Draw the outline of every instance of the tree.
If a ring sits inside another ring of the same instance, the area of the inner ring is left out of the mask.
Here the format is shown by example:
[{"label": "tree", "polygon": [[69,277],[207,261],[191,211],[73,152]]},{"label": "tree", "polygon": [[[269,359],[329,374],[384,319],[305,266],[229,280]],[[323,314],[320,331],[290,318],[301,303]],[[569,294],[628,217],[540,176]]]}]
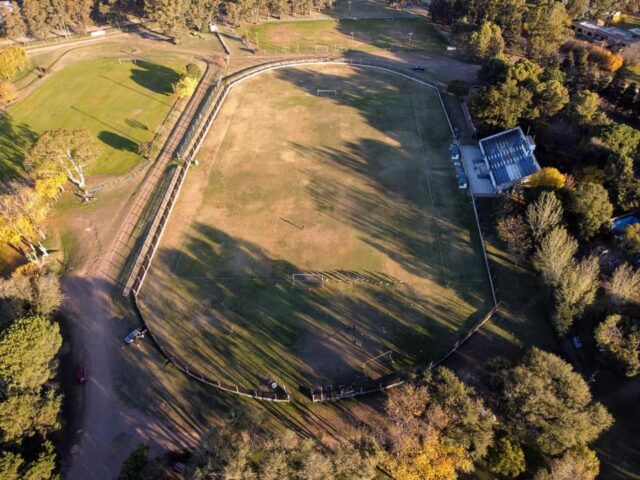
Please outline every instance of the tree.
[{"label": "tree", "polygon": [[516,443],[512,443],[506,436],[499,439],[490,451],[489,457],[487,463],[490,471],[495,474],[513,478],[517,477],[526,470],[525,455],[520,445]]},{"label": "tree", "polygon": [[41,39],[47,36],[49,28],[48,24],[49,18],[49,7],[48,2],[40,0],[23,0],[22,9],[23,14],[26,21],[29,33],[33,37],[39,38]]},{"label": "tree", "polygon": [[4,191],[0,190],[0,243],[12,246],[25,255],[30,261],[41,262],[47,257],[48,253],[42,242],[46,239],[46,235],[42,227],[41,223],[48,210],[48,205],[44,204],[30,186],[18,183],[6,185]]},{"label": "tree", "polygon": [[23,436],[31,436],[37,433],[42,434],[60,429],[58,418],[61,407],[61,397],[52,390],[48,390],[44,395],[27,390],[15,394],[11,394],[0,403],[0,434],[3,442],[12,442],[20,440]]},{"label": "tree", "polygon": [[553,167],[544,167],[529,177],[527,183],[530,187],[537,188],[548,188],[557,190],[561,189],[565,186],[566,178],[559,170]]},{"label": "tree", "polygon": [[534,480],[595,480],[599,472],[600,464],[595,452],[583,446],[569,450],[562,457],[551,460],[550,469],[542,469],[538,471],[534,477]]},{"label": "tree", "polygon": [[211,24],[217,13],[220,2],[220,0],[190,0],[187,9],[187,24],[194,29],[200,31],[207,31],[209,25]]},{"label": "tree", "polygon": [[541,274],[545,283],[552,286],[558,285],[564,273],[572,263],[574,255],[577,251],[578,245],[577,241],[569,234],[565,228],[560,226],[553,229],[546,236],[541,239],[532,259],[533,265]]},{"label": "tree", "polygon": [[555,312],[553,318],[554,327],[559,335],[563,335],[567,333],[575,318],[581,315],[587,307],[594,302],[599,283],[599,265],[597,257],[589,257],[574,265],[570,263],[562,273],[558,284],[554,292],[555,306]]},{"label": "tree", "polygon": [[86,186],[85,170],[87,166],[98,158],[101,152],[92,134],[86,130],[77,130],[73,131],[62,129],[44,132],[37,140],[25,159],[24,163],[27,170],[36,180],[47,178],[58,178],[63,172],[69,181],[80,189],[84,198],[88,197]]},{"label": "tree", "polygon": [[4,81],[0,83],[0,104],[8,104],[16,100],[18,96],[18,92],[16,88],[13,84],[9,82]]},{"label": "tree", "polygon": [[36,389],[43,385],[52,375],[52,369],[51,364],[59,350],[62,342],[59,326],[41,315],[16,319],[12,324],[0,333],[0,377],[9,388],[30,389]]},{"label": "tree", "polygon": [[607,292],[611,301],[615,305],[621,305],[632,300],[634,296],[640,292],[640,270],[634,270],[629,264],[624,263],[615,270],[609,280],[606,284]]},{"label": "tree", "polygon": [[563,209],[562,204],[555,193],[551,191],[543,191],[538,198],[527,206],[526,217],[529,228],[536,241],[539,241],[553,230],[553,229],[561,224],[563,217]]},{"label": "tree", "polygon": [[610,219],[613,212],[613,207],[609,200],[608,193],[606,189],[600,184],[588,183],[579,183],[570,195],[570,210],[576,218],[577,229],[579,236],[582,240],[588,240],[597,234],[600,230]]},{"label": "tree", "polygon": [[6,80],[10,79],[19,72],[23,70],[27,61],[27,56],[25,51],[22,47],[15,45],[11,45],[0,49],[0,80]]},{"label": "tree", "polygon": [[50,441],[45,441],[37,459],[28,465],[23,477],[23,480],[45,480],[56,479],[59,477],[54,474],[56,467],[56,458],[54,446]]},{"label": "tree", "polygon": [[607,147],[615,156],[637,158],[640,156],[640,131],[629,125],[614,123],[604,129],[602,136],[603,141]]},{"label": "tree", "polygon": [[145,469],[147,466],[149,459],[149,447],[145,444],[139,444],[129,455],[122,464],[118,480],[143,480],[148,477],[145,476]]},{"label": "tree", "polygon": [[145,0],[145,13],[158,22],[158,23],[165,34],[172,37],[176,43],[183,37],[187,30],[187,10],[190,2],[187,0]]},{"label": "tree", "polygon": [[0,478],[4,480],[20,480],[20,470],[25,460],[18,454],[9,451],[5,451],[0,454]]},{"label": "tree", "polygon": [[600,98],[597,93],[586,90],[580,90],[572,97],[569,109],[568,110],[571,118],[582,127],[586,127],[590,125],[595,115],[598,111],[600,104]]},{"label": "tree", "polygon": [[481,68],[478,73],[478,77],[483,83],[492,84],[492,85],[504,82],[507,78],[511,65],[508,60],[500,57],[493,57],[483,62]]},{"label": "tree", "polygon": [[[460,381],[452,371],[441,367],[417,384],[409,384],[402,388],[394,390],[387,401],[386,412],[393,424],[388,434],[393,447],[393,470],[396,476],[427,478],[432,474],[436,478],[452,478],[446,476],[458,470],[467,472],[473,462],[485,456],[492,442],[495,419],[472,388]],[[435,473],[442,468],[441,476]],[[447,445],[456,447],[449,450]],[[434,452],[426,451],[432,447]]]},{"label": "tree", "polygon": [[19,40],[26,37],[27,31],[26,24],[22,15],[22,11],[19,5],[16,1],[12,1],[10,6],[3,4],[0,8],[0,13],[4,21],[3,26],[4,32],[6,37],[15,40]]},{"label": "tree", "polygon": [[527,30],[525,35],[528,41],[528,52],[531,57],[535,59],[544,59],[555,55],[564,41],[570,21],[563,4],[559,2],[553,2],[549,3],[542,3],[529,10],[526,21]]},{"label": "tree", "polygon": [[453,80],[448,83],[447,92],[460,97],[464,97],[468,94],[470,89],[469,85],[466,81],[462,80]]},{"label": "tree", "polygon": [[197,87],[198,83],[198,79],[189,75],[183,74],[180,78],[178,82],[174,86],[174,90],[176,94],[179,98],[187,98],[191,97],[194,93]]},{"label": "tree", "polygon": [[474,117],[483,128],[491,130],[499,130],[512,128],[516,126],[520,119],[524,117],[532,99],[532,93],[525,88],[521,88],[515,80],[508,80],[495,86],[484,86],[474,98],[471,107]]},{"label": "tree", "polygon": [[570,365],[556,355],[534,348],[525,355],[521,362],[511,368],[505,369],[502,375],[503,388],[502,401],[505,406],[509,426],[540,449],[545,454],[558,455],[571,448],[585,445],[596,439],[601,433],[612,425],[613,418],[601,404],[593,402],[587,383]]},{"label": "tree", "polygon": [[59,278],[55,272],[40,268],[34,268],[32,263],[18,268],[12,273],[11,277],[6,279],[0,278],[0,300],[4,300],[10,304],[8,309],[9,313],[7,320],[20,316],[31,314],[46,316],[56,311],[62,303],[64,296],[61,291]]},{"label": "tree", "polygon": [[480,60],[485,60],[502,55],[504,48],[504,41],[502,37],[502,33],[500,27],[493,23],[487,21],[482,23],[479,30],[473,32],[470,37],[469,44],[469,48],[471,55]]},{"label": "tree", "polygon": [[525,258],[532,246],[527,225],[521,216],[515,215],[507,215],[499,218],[496,223],[496,231],[500,239],[506,243],[510,254],[515,258],[516,262],[519,262]]},{"label": "tree", "polygon": [[542,118],[547,118],[555,116],[558,113],[569,103],[569,94],[567,88],[560,82],[555,79],[540,83],[536,88],[536,92],[534,98],[534,104],[539,111]]},{"label": "tree", "polygon": [[609,357],[622,367],[626,376],[631,377],[637,376],[640,372],[640,321],[630,317],[615,314],[609,316],[600,324],[596,328],[594,334],[595,338],[598,343],[606,348],[605,353]]},{"label": "tree", "polygon": [[626,227],[623,231],[622,245],[629,253],[634,254],[640,254],[640,224],[634,224]]}]

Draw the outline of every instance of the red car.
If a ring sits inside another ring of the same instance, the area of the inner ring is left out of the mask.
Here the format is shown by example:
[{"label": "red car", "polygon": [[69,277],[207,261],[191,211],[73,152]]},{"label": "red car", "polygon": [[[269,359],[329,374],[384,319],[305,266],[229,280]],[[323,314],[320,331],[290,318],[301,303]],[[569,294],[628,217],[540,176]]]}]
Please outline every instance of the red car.
[{"label": "red car", "polygon": [[87,378],[86,371],[84,365],[81,364],[76,367],[75,372],[75,378],[76,382],[80,384],[84,384],[86,382]]}]

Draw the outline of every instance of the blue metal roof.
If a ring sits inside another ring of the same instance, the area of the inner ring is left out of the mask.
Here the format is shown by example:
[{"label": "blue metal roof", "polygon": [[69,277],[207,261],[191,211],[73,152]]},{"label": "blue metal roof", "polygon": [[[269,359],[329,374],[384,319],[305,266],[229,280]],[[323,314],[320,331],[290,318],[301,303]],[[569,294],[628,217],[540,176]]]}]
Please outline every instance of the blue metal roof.
[{"label": "blue metal roof", "polygon": [[485,160],[491,170],[496,186],[509,184],[527,177],[540,169],[533,153],[534,146],[531,141],[527,138],[519,127],[491,136],[480,141],[481,146]]}]

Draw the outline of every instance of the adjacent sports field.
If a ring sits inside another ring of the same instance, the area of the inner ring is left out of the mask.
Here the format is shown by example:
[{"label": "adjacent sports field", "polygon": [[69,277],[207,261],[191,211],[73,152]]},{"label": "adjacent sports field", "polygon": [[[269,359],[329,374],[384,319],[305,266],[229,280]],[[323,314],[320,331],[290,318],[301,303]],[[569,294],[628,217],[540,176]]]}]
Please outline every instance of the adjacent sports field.
[{"label": "adjacent sports field", "polygon": [[243,32],[253,43],[261,49],[269,51],[285,49],[290,52],[324,51],[348,50],[371,51],[384,49],[395,50],[416,50],[436,52],[443,51],[446,42],[433,26],[422,19],[404,19],[319,20],[309,21],[269,22],[246,27]]},{"label": "adjacent sports field", "polygon": [[75,62],[45,79],[35,91],[0,115],[0,179],[20,174],[22,170],[22,158],[39,134],[47,130],[62,128],[71,129],[87,129],[94,133],[104,152],[103,156],[91,165],[90,173],[97,175],[121,175],[132,169],[141,159],[137,152],[138,144],[150,140],[174,103],[172,88],[181,66],[176,60],[164,60],[161,64],[151,61],[119,63],[117,58]]},{"label": "adjacent sports field", "polygon": [[[346,383],[380,376],[399,368],[434,360],[450,346],[460,330],[489,309],[487,280],[468,195],[458,190],[447,152],[450,130],[435,91],[391,74],[343,66],[329,65],[279,70],[250,79],[231,92],[199,157],[200,165],[191,170],[141,294],[140,301],[151,330],[169,351],[212,378],[251,387],[274,377],[292,389]],[[324,275],[324,284],[292,282],[292,273],[313,272]]]}]

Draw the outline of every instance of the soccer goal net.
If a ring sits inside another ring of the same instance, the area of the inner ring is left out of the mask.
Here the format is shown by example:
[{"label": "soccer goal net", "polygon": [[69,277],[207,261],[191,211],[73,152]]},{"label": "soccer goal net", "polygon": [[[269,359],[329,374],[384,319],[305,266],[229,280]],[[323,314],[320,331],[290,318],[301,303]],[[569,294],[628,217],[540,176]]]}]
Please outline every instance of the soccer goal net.
[{"label": "soccer goal net", "polygon": [[118,60],[119,64],[130,62],[131,62],[136,65],[137,65],[138,59],[135,57],[119,57]]},{"label": "soccer goal net", "polygon": [[329,95],[337,95],[337,90],[335,89],[317,89],[317,96],[324,95],[322,94]]},{"label": "soccer goal net", "polygon": [[324,281],[324,277],[322,274],[300,273],[292,273],[292,279],[294,283],[316,284],[322,284]]}]

